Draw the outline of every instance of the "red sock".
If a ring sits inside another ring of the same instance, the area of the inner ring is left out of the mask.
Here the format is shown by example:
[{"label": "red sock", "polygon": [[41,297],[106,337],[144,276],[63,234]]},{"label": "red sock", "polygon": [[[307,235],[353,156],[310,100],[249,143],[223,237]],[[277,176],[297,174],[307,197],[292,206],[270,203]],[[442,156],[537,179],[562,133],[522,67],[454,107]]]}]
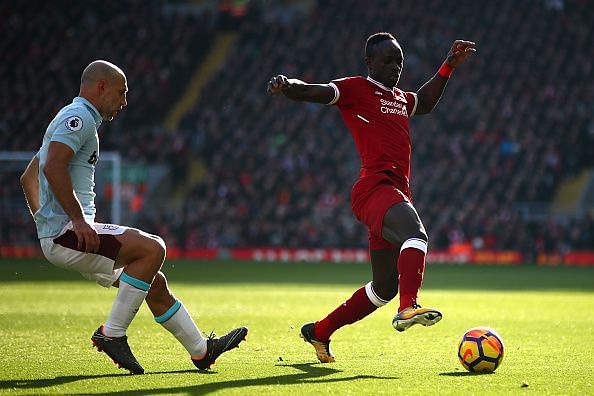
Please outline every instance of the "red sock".
[{"label": "red sock", "polygon": [[318,340],[326,341],[337,329],[360,320],[375,311],[378,308],[368,299],[365,289],[365,285],[354,293],[351,298],[339,306],[324,319],[315,323],[314,334]]},{"label": "red sock", "polygon": [[425,253],[417,248],[405,248],[400,254],[397,265],[399,275],[400,303],[399,312],[405,308],[413,305],[417,300],[417,295],[422,283],[425,264]]}]

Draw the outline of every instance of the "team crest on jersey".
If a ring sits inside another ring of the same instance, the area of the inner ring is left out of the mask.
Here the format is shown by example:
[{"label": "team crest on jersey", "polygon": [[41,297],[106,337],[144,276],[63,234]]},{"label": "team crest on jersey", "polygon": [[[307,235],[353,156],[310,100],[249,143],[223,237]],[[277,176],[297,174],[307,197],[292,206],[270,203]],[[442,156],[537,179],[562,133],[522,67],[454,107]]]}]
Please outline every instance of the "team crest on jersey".
[{"label": "team crest on jersey", "polygon": [[83,126],[83,122],[81,118],[77,116],[70,116],[65,122],[65,124],[66,128],[72,131],[77,131],[81,130]]}]

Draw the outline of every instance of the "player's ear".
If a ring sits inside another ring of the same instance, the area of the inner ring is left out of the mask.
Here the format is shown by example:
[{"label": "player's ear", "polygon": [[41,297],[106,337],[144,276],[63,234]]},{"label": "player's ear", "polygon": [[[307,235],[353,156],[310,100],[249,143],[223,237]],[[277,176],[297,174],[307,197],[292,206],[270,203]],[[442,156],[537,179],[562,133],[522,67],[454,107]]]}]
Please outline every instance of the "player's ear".
[{"label": "player's ear", "polygon": [[371,58],[369,56],[365,56],[364,60],[368,68],[371,68]]},{"label": "player's ear", "polygon": [[103,93],[105,91],[106,85],[106,81],[104,80],[99,80],[97,83],[98,94],[99,93]]}]

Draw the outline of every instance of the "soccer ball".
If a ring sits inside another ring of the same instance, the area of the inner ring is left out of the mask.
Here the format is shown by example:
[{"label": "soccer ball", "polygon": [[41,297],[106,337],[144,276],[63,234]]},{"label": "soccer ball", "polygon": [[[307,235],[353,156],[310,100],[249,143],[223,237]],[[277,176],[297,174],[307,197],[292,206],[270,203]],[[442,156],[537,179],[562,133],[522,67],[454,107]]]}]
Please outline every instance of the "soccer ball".
[{"label": "soccer ball", "polygon": [[458,356],[462,365],[469,371],[491,373],[500,365],[504,355],[504,345],[501,338],[494,329],[482,327],[476,327],[465,332],[459,345],[458,352]]}]

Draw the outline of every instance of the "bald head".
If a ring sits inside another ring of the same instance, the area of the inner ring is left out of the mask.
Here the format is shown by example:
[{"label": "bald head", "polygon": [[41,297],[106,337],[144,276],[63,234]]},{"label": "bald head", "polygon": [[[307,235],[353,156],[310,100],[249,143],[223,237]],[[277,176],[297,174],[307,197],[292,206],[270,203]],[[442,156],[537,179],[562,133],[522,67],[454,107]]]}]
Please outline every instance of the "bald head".
[{"label": "bald head", "polygon": [[119,77],[125,77],[124,72],[117,66],[112,63],[102,60],[96,60],[89,64],[84,70],[81,77],[81,89],[85,86],[96,83],[102,80],[107,81],[112,81]]},{"label": "bald head", "polygon": [[79,96],[83,97],[89,101],[98,111],[104,120],[111,121],[127,104],[126,95],[128,91],[126,75],[119,67],[109,62],[102,60],[96,60],[89,64],[84,70],[81,76],[81,80]]}]

